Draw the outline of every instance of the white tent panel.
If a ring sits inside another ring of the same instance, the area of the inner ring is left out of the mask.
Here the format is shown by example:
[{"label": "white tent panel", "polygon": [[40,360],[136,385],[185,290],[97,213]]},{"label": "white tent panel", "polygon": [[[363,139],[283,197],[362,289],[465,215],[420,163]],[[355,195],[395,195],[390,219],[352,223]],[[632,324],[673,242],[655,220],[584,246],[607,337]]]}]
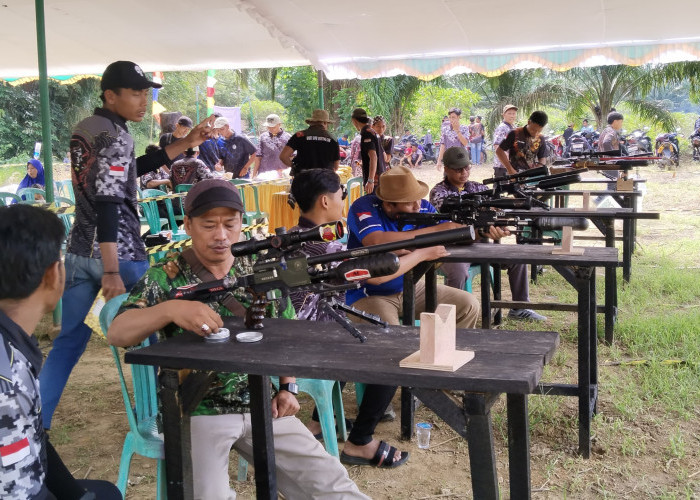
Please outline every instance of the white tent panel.
[{"label": "white tent panel", "polygon": [[[48,74],[52,75],[100,73],[109,62],[120,59],[136,60],[146,71],[189,70],[287,66],[311,64],[325,71],[328,78],[375,77],[404,73],[426,78],[459,71],[497,74],[510,68],[545,67],[559,70],[598,62],[631,64],[700,59],[700,35],[696,26],[700,13],[699,0],[676,0],[669,15],[659,14],[657,0],[601,0],[585,3],[544,0],[535,3],[518,0],[355,0],[351,3],[335,0],[218,0],[210,3],[187,0],[45,0]],[[34,1],[30,0],[3,0],[0,10],[0,78],[17,78],[37,75]]]}]

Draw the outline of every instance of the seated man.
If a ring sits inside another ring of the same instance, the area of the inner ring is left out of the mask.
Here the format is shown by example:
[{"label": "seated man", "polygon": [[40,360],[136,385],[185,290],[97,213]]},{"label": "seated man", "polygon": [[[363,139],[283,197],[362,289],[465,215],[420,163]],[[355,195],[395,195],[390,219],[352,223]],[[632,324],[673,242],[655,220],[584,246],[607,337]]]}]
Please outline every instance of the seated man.
[{"label": "seated man", "polygon": [[[373,438],[375,429],[397,388],[382,385],[368,384],[354,424],[351,429],[341,457],[342,462],[355,465],[372,465],[389,468],[401,465],[408,459],[408,452],[400,452],[394,447]],[[346,194],[338,176],[330,170],[312,169],[296,174],[291,186],[291,192],[299,206],[301,213],[298,226],[291,230],[306,230],[315,226],[341,219]],[[415,250],[401,257],[399,270],[393,275],[370,279],[366,282],[373,285],[380,285],[402,275],[419,262],[432,260],[447,254],[443,245]],[[291,298],[299,318],[315,321],[332,321],[332,318],[325,316],[318,311],[318,295],[310,292],[296,292]],[[303,249],[310,256],[332,253],[343,250],[342,244],[337,242],[308,244]],[[315,410],[309,428],[317,436],[322,432]]]},{"label": "seated man", "polygon": [[33,333],[43,315],[54,309],[63,292],[65,279],[65,269],[60,256],[61,244],[65,236],[63,223],[53,214],[43,209],[23,204],[0,208],[0,275],[0,384],[0,496],[4,499],[47,499],[64,498],[90,500],[95,499],[122,499],[121,494],[115,486],[105,481],[75,480],[49,442],[42,421],[42,408],[38,379],[42,364],[42,354]]},{"label": "seated man", "polygon": [[210,179],[215,177],[214,173],[207,167],[205,163],[198,159],[198,147],[186,149],[184,158],[176,161],[171,166],[171,173],[170,177],[172,189],[175,190],[179,184],[195,184],[200,181],[206,179]]},{"label": "seated man", "polygon": [[[181,254],[163,260],[149,270],[137,284],[108,331],[108,339],[112,344],[125,347],[138,344],[155,331],[160,340],[191,330],[205,337],[224,325],[220,317],[236,314],[230,309],[241,310],[239,301],[246,305],[245,295],[241,289],[221,298],[204,303],[168,299],[168,293],[173,288],[210,279],[250,272],[249,263],[244,259],[234,259],[229,246],[239,240],[243,205],[236,189],[231,183],[222,179],[212,179],[199,182],[189,192],[185,200],[185,229],[192,239],[192,247]],[[212,499],[235,499],[235,493],[230,489],[228,472],[229,454],[232,447],[251,463],[253,459],[252,434],[249,410],[249,392],[246,374],[220,373],[194,412],[191,420],[192,466],[195,498]],[[341,464],[328,454],[303,424],[294,416],[299,409],[293,377],[280,377],[280,389],[271,402],[278,489],[288,498],[367,498],[356,487]],[[281,314],[288,318],[294,316],[290,303]],[[274,313],[275,305],[271,303],[269,312]]]},{"label": "seated man", "polygon": [[[430,193],[430,201],[435,208],[439,210],[447,197],[464,193],[476,193],[490,189],[483,184],[469,180],[471,166],[467,152],[463,148],[453,147],[447,149],[443,157],[445,179],[434,186]],[[523,264],[507,266],[513,301],[520,301],[529,302],[529,284],[527,274],[527,266]],[[445,284],[463,290],[468,276],[470,263],[453,263],[443,263],[442,270],[446,276]],[[543,321],[547,318],[530,309],[511,309],[508,314],[510,319]]]}]

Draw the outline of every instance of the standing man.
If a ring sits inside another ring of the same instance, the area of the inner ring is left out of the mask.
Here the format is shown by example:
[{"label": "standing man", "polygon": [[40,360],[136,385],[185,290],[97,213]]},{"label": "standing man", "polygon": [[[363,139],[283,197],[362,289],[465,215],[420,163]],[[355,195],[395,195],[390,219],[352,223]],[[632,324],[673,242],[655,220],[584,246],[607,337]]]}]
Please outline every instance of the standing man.
[{"label": "standing man", "polygon": [[[311,117],[305,120],[309,127],[304,130],[296,132],[288,141],[278,157],[287,167],[291,167],[290,175],[294,175],[300,171],[313,168],[325,168],[337,170],[340,162],[340,154],[338,142],[327,130],[330,120],[328,112],[322,109],[314,109]],[[293,160],[292,157],[296,150],[297,155]]]},{"label": "standing man", "polygon": [[287,167],[280,159],[280,154],[291,137],[290,134],[282,129],[280,117],[275,114],[269,114],[262,126],[268,129],[260,135],[259,142],[256,153],[256,158],[253,170],[252,178],[264,180],[277,179],[284,176],[284,171]]},{"label": "standing man", "polygon": [[484,127],[481,121],[481,116],[476,116],[474,123],[470,125],[470,137],[471,159],[471,163],[477,165],[481,165],[481,155],[484,138]]},{"label": "standing man", "polygon": [[585,118],[582,123],[582,127],[580,131],[586,134],[591,134],[594,130],[594,129],[590,124],[589,126],[589,121]]},{"label": "standing man", "polygon": [[437,170],[442,170],[443,165],[442,158],[447,148],[455,146],[468,149],[469,139],[469,126],[460,124],[460,117],[462,112],[460,108],[450,108],[448,115],[449,122],[448,126],[443,126],[440,144],[440,150],[437,163]]},{"label": "standing man", "polygon": [[496,149],[496,155],[507,170],[507,174],[512,175],[520,171],[538,167],[545,166],[544,159],[546,155],[546,144],[541,132],[548,122],[548,115],[541,111],[535,111],[530,116],[526,126],[517,128],[511,131]]},{"label": "standing man", "polygon": [[171,164],[173,159],[188,148],[199,144],[210,134],[213,118],[208,118],[192,130],[186,137],[150,154],[135,159],[133,139],[127,128],[127,121],[140,122],[146,114],[149,89],[162,86],[147,79],[139,66],[130,61],[118,61],[105,68],[101,82],[103,107],[97,108],[92,116],[83,120],[75,127],[70,143],[72,178],[75,196],[75,222],[68,238],[65,258],[66,282],[63,297],[63,317],[61,331],[53,343],[40,377],[45,429],[50,428],[53,414],[72,369],[84,351],[92,330],[83,322],[101,288],[106,301],[130,289],[148,267],[147,255],[140,234],[140,224],[137,206],[137,177],[145,173]]},{"label": "standing man", "polygon": [[563,133],[563,138],[565,142],[565,146],[564,155],[566,157],[568,157],[570,149],[570,144],[571,136],[573,135],[574,131],[573,127],[573,123],[569,123],[567,127]]},{"label": "standing man", "polygon": [[[162,149],[176,141],[187,136],[193,127],[193,121],[188,117],[183,115],[178,120],[176,124],[175,129],[172,133],[165,133],[160,136],[159,147]],[[174,159],[177,160],[183,158],[182,154]]]},{"label": "standing man", "polygon": [[[504,105],[502,116],[503,120],[494,131],[493,142],[494,151],[515,127],[515,123],[517,116],[517,112],[518,108],[512,104]],[[507,175],[506,167],[501,162],[498,156],[494,154],[493,166],[494,170],[494,177],[501,177]]]},{"label": "standing man", "polygon": [[615,151],[620,150],[619,137],[619,132],[622,128],[624,117],[621,113],[614,111],[607,114],[607,121],[608,125],[601,133],[598,140],[598,148],[600,152]]},{"label": "standing man", "polygon": [[353,109],[351,117],[354,127],[360,132],[360,150],[362,162],[362,170],[365,193],[373,193],[375,186],[379,181],[379,177],[386,169],[384,151],[381,141],[379,137],[372,127],[371,121],[364,109],[360,108]]},{"label": "standing man", "polygon": [[386,131],[387,126],[385,118],[381,115],[376,115],[372,121],[372,127],[375,132],[378,135],[384,157],[385,166],[390,164],[393,152],[393,137],[383,135]]},{"label": "standing man", "polygon": [[219,136],[217,144],[221,161],[225,172],[230,173],[234,179],[248,177],[249,170],[255,160],[256,147],[245,137],[237,134],[230,127],[229,121],[224,117],[218,117],[214,123],[214,128],[218,130]]}]

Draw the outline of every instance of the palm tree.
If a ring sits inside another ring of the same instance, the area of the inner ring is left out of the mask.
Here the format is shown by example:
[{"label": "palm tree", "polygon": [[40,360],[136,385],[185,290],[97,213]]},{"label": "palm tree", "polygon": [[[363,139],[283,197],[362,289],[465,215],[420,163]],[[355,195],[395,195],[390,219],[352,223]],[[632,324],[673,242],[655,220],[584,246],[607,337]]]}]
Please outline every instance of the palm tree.
[{"label": "palm tree", "polygon": [[393,77],[364,80],[360,81],[360,86],[368,112],[374,115],[380,114],[386,117],[392,130],[396,133],[402,132],[415,108],[415,95],[422,84],[421,80],[411,76],[403,75]]}]

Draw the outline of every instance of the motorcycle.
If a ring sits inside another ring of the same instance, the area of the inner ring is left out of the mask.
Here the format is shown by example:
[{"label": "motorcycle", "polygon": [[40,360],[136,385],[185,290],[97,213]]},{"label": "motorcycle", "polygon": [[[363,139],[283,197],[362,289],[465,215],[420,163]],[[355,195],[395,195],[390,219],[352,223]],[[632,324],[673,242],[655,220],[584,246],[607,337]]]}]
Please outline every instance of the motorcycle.
[{"label": "motorcycle", "polygon": [[679,131],[676,132],[672,132],[660,134],[655,138],[655,153],[663,158],[658,163],[663,167],[672,165],[679,166],[679,140],[678,142]]},{"label": "motorcycle", "polygon": [[558,135],[551,138],[547,139],[548,145],[548,149],[552,149],[556,158],[562,158],[564,155],[564,143],[563,134]]},{"label": "motorcycle", "polygon": [[698,127],[690,138],[693,151],[692,157],[693,161],[700,161],[700,127]]},{"label": "motorcycle", "polygon": [[642,129],[634,129],[627,137],[628,146],[627,147],[627,152],[629,155],[633,155],[641,153],[646,154],[652,153],[651,140],[647,133],[650,127],[646,126]]},{"label": "motorcycle", "polygon": [[592,151],[592,147],[587,136],[588,134],[584,132],[579,131],[571,135],[570,142],[570,153],[574,155],[580,154]]}]

